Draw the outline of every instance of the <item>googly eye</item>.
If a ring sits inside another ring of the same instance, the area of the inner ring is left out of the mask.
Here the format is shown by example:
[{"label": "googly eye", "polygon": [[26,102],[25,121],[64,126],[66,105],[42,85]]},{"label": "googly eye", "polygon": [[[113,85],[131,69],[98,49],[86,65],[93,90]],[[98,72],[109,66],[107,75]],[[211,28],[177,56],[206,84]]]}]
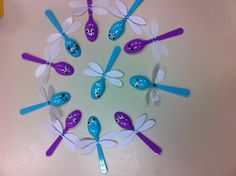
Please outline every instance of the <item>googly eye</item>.
[{"label": "googly eye", "polygon": [[95,30],[93,29],[90,30],[92,31],[90,32],[95,33]]},{"label": "googly eye", "polygon": [[79,120],[76,118],[74,118],[73,121],[75,123]]},{"label": "googly eye", "polygon": [[73,116],[70,114],[69,113],[68,118],[71,118]]},{"label": "googly eye", "polygon": [[114,36],[113,35],[112,40],[115,40],[117,38]]},{"label": "googly eye", "polygon": [[135,87],[139,88],[137,87],[139,87],[138,83],[135,83]]},{"label": "googly eye", "polygon": [[115,119],[116,121],[117,122],[119,123],[119,119],[115,118],[117,119]]},{"label": "googly eye", "polygon": [[111,35],[109,32],[108,36],[110,37]]},{"label": "googly eye", "polygon": [[89,29],[86,29],[86,33],[89,33]]},{"label": "googly eye", "polygon": [[95,122],[97,120],[94,118],[92,118],[92,121]]},{"label": "googly eye", "polygon": [[61,94],[62,97],[65,97],[65,94]]},{"label": "googly eye", "polygon": [[92,124],[90,123],[92,122],[88,121],[88,125]]},{"label": "googly eye", "polygon": [[139,78],[136,78],[137,83],[139,80]]}]

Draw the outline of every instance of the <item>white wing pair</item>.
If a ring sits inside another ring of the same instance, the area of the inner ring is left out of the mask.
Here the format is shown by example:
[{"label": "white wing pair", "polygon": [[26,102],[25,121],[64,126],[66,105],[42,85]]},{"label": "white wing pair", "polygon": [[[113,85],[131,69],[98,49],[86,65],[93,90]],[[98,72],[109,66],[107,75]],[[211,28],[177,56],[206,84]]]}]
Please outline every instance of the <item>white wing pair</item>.
[{"label": "white wing pair", "polygon": [[[40,87],[39,89],[39,93],[42,98],[46,101],[50,101],[51,98],[54,94],[54,90],[52,85],[49,85],[48,88],[48,93],[46,93],[46,91],[44,87]],[[54,122],[56,121],[57,117],[60,117],[61,116],[58,109],[54,106],[53,107],[50,103],[49,108],[49,113],[52,120]]]},{"label": "white wing pair", "polygon": [[117,134],[117,132],[109,132],[105,134],[101,137],[100,138],[98,142],[96,140],[91,138],[87,139],[84,139],[80,140],[79,144],[78,145],[84,155],[87,155],[93,152],[96,147],[97,143],[99,143],[101,146],[109,148],[113,148],[117,146],[117,142],[113,139],[116,138]]},{"label": "white wing pair", "polygon": [[47,84],[49,78],[50,72],[51,62],[57,58],[59,54],[60,50],[59,48],[54,51],[52,51],[50,47],[48,47],[45,49],[44,56],[47,61],[47,63],[39,66],[36,70],[35,73],[35,75],[37,78],[40,77],[42,78],[42,82],[43,84]]},{"label": "white wing pair", "polygon": [[144,114],[140,115],[135,123],[134,130],[124,130],[119,133],[119,137],[124,139],[120,144],[120,146],[124,148],[125,147],[130,144],[133,140],[136,134],[136,133],[145,131],[151,128],[155,125],[155,121],[150,119],[146,121],[147,115],[148,114]]},{"label": "white wing pair", "polygon": [[[162,67],[161,68],[159,64],[156,64],[156,65],[153,70],[152,77],[152,82],[156,84],[158,84],[164,80],[166,76],[166,68]],[[160,98],[160,93],[158,89],[154,87],[150,87],[146,95],[146,104],[149,105],[150,101],[151,100],[155,105],[159,104],[161,99]]]},{"label": "white wing pair", "polygon": [[[113,85],[118,87],[122,87],[123,85],[122,81],[119,78],[123,77],[124,75],[123,73],[117,70],[112,70],[110,71],[105,74],[105,78]],[[84,74],[91,77],[102,77],[104,74],[104,72],[101,66],[98,64],[94,62],[90,62],[89,64],[90,68],[89,68],[85,70],[84,69]]]},{"label": "white wing pair", "polygon": [[[67,18],[64,22],[62,27],[63,31],[64,34],[68,35],[76,31],[81,25],[81,23],[79,21],[73,22],[73,18]],[[54,33],[48,36],[47,41],[49,43],[53,43],[50,45],[50,49],[53,51],[57,50],[59,47],[61,50],[61,46],[60,46],[63,39],[63,35],[62,34],[58,32],[59,33]]]},{"label": "white wing pair", "polygon": [[56,120],[54,124],[48,124],[45,126],[49,132],[53,134],[58,136],[62,136],[63,138],[63,140],[66,144],[70,150],[75,151],[78,147],[78,141],[80,140],[79,137],[73,134],[69,133],[63,134],[63,127],[60,121],[58,120]]},{"label": "white wing pair", "polygon": [[[92,3],[91,9],[95,14],[100,15],[106,15],[108,12],[105,8],[109,6],[110,2],[109,0],[97,0],[97,1]],[[89,8],[87,4],[88,3],[84,3],[79,1],[71,1],[73,2],[69,2],[69,6],[74,10],[73,12],[73,16],[80,16],[84,14]]]},{"label": "white wing pair", "polygon": [[[154,60],[159,61],[161,54],[166,55],[168,55],[168,50],[167,46],[163,43],[157,40],[158,41],[153,42],[152,47],[152,51],[153,59],[156,59]],[[150,24],[147,25],[143,27],[145,32],[149,37],[153,39],[157,37],[159,33],[159,26],[156,20],[153,19],[150,23]]]},{"label": "white wing pair", "polygon": [[[141,29],[138,25],[145,25],[146,23],[146,22],[142,17],[138,16],[128,16],[128,20],[127,21],[130,27],[136,34],[140,35],[142,34],[142,30]],[[113,6],[111,6],[109,7],[109,11],[114,15],[121,18],[126,18],[128,14],[126,5],[120,0],[116,0],[116,2],[117,8]]]}]

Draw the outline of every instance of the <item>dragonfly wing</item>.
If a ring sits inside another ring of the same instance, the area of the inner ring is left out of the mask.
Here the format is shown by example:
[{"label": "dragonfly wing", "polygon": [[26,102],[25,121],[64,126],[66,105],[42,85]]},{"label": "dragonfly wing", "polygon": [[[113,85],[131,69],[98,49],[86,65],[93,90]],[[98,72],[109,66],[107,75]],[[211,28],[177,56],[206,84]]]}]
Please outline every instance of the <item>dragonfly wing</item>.
[{"label": "dragonfly wing", "polygon": [[140,27],[134,23],[130,20],[128,19],[127,21],[130,27],[137,35],[141,35],[142,32]]},{"label": "dragonfly wing", "polygon": [[60,48],[58,47],[54,49],[50,46],[49,46],[45,49],[44,54],[44,55],[48,62],[51,62],[58,57],[60,50]]},{"label": "dragonfly wing", "polygon": [[61,37],[61,34],[59,33],[56,33],[49,35],[47,39],[47,42],[50,43],[51,43],[57,40]]},{"label": "dragonfly wing", "polygon": [[81,150],[82,149],[86,147],[91,144],[96,143],[96,141],[94,139],[90,138],[86,139],[83,139],[79,141],[78,146]]},{"label": "dragonfly wing", "polygon": [[61,135],[63,131],[63,128],[61,122],[58,120],[56,120],[54,124],[49,124],[45,125],[45,126],[50,133],[57,135]]},{"label": "dragonfly wing", "polygon": [[123,148],[130,144],[133,140],[136,134],[134,133],[132,133],[132,134],[125,139],[125,140],[120,143],[120,146]]},{"label": "dragonfly wing", "polygon": [[51,67],[47,66],[45,71],[42,76],[42,84],[46,85],[49,79],[50,72],[50,68]]},{"label": "dragonfly wing", "polygon": [[93,77],[100,77],[101,75],[102,74],[98,73],[95,71],[91,69],[85,69],[83,73],[88,76]]},{"label": "dragonfly wing", "polygon": [[146,94],[145,99],[145,104],[148,106],[150,102],[150,94],[153,88],[149,88],[149,89]]},{"label": "dragonfly wing", "polygon": [[142,27],[144,31],[148,36],[149,38],[153,38],[157,36],[152,36],[150,24],[148,24],[143,26]]},{"label": "dragonfly wing", "polygon": [[61,117],[61,114],[60,114],[58,109],[54,106],[50,106],[49,110],[49,114],[53,122],[54,122]]},{"label": "dragonfly wing", "polygon": [[95,6],[98,7],[108,7],[110,4],[110,0],[98,0],[92,4]]},{"label": "dragonfly wing", "polygon": [[159,31],[159,26],[156,20],[152,19],[151,24],[151,33],[153,37],[156,37],[158,35]]},{"label": "dragonfly wing", "polygon": [[157,89],[153,89],[152,94],[152,99],[155,105],[158,105],[160,102],[160,93]]},{"label": "dragonfly wing", "polygon": [[120,131],[119,134],[118,134],[120,139],[123,139],[128,137],[129,136],[135,132],[132,130],[122,130],[124,131]]},{"label": "dragonfly wing", "polygon": [[113,148],[117,146],[117,142],[112,140],[100,140],[99,143],[103,146],[107,148]]},{"label": "dragonfly wing", "polygon": [[154,59],[158,62],[160,59],[160,55],[161,57],[159,49],[155,43],[153,43],[152,46],[152,54]]},{"label": "dragonfly wing", "polygon": [[83,15],[87,10],[88,9],[87,6],[85,7],[83,7],[75,9],[72,13],[73,16],[78,16],[76,17]]},{"label": "dragonfly wing", "polygon": [[54,94],[55,91],[54,90],[53,86],[50,84],[48,87],[48,96],[50,100],[51,98]]},{"label": "dragonfly wing", "polygon": [[158,47],[160,52],[165,55],[168,55],[168,49],[166,45],[165,44],[158,41],[155,42]]},{"label": "dragonfly wing", "polygon": [[152,74],[152,82],[154,83],[156,78],[158,74],[158,72],[160,68],[160,64],[158,62],[158,65],[157,63],[153,69]]},{"label": "dragonfly wing", "polygon": [[102,67],[98,64],[94,62],[90,62],[89,65],[91,69],[92,69],[98,73],[102,74],[103,72],[103,71]]},{"label": "dragonfly wing", "polygon": [[117,138],[118,136],[118,132],[114,131],[112,131],[110,132],[105,133],[102,137],[101,135],[100,139],[101,141],[104,140],[108,139],[113,140]]},{"label": "dragonfly wing", "polygon": [[85,155],[87,155],[91,153],[95,150],[96,146],[96,142],[95,142],[91,144],[86,146],[86,147],[82,149],[82,153]]},{"label": "dragonfly wing", "polygon": [[43,75],[43,74],[46,70],[48,66],[46,64],[42,64],[44,65],[40,65],[36,70],[35,73],[35,77],[37,77],[37,78]]},{"label": "dragonfly wing", "polygon": [[124,16],[117,8],[113,6],[109,6],[108,9],[113,15],[119,17],[119,18],[123,18]]},{"label": "dragonfly wing", "polygon": [[67,32],[66,33],[66,34],[70,34],[76,31],[80,28],[81,24],[79,21],[75,21],[69,28]]},{"label": "dragonfly wing", "polygon": [[155,79],[155,83],[157,83],[157,84],[161,82],[165,79],[166,75],[166,69],[167,68],[163,67],[159,69]]},{"label": "dragonfly wing", "polygon": [[123,77],[124,75],[121,71],[115,70],[113,70],[111,71],[106,74],[108,77],[117,78]]},{"label": "dragonfly wing", "polygon": [[134,126],[137,131],[144,123],[147,117],[147,114],[145,113],[141,115],[140,115],[136,121]]},{"label": "dragonfly wing", "polygon": [[125,16],[127,15],[127,8],[125,4],[120,0],[116,0],[116,4],[120,12]]},{"label": "dragonfly wing", "polygon": [[143,17],[139,16],[130,16],[129,19],[134,23],[141,25],[145,25],[146,23],[146,22]]},{"label": "dragonfly wing", "polygon": [[68,133],[64,135],[64,141],[70,150],[75,151],[78,147],[78,145],[79,137],[73,134]]},{"label": "dragonfly wing", "polygon": [[102,8],[98,7],[94,7],[92,8],[94,13],[98,15],[104,15],[108,14],[108,11]]},{"label": "dragonfly wing", "polygon": [[68,18],[64,21],[62,26],[63,30],[63,32],[65,32],[66,33],[69,29],[73,22],[73,18],[70,17]]},{"label": "dragonfly wing", "polygon": [[70,3],[69,1],[69,6],[73,9],[75,9],[83,7],[87,7],[87,4],[82,2],[76,1],[71,1]]},{"label": "dragonfly wing", "polygon": [[155,125],[155,120],[147,120],[143,125],[142,127],[137,130],[140,132],[141,132],[145,131],[149,129]]},{"label": "dragonfly wing", "polygon": [[123,82],[119,79],[115,78],[107,77],[105,78],[113,85],[118,87],[122,87],[123,86]]},{"label": "dragonfly wing", "polygon": [[41,97],[46,101],[48,101],[48,97],[46,91],[44,87],[40,86],[39,89],[39,93],[40,97]]}]

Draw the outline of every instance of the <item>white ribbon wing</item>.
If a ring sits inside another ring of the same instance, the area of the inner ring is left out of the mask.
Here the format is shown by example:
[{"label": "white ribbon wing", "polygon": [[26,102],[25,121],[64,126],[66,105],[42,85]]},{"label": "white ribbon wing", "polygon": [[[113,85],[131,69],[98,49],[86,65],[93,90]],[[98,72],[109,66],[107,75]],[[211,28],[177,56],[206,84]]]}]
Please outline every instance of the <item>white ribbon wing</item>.
[{"label": "white ribbon wing", "polygon": [[146,21],[144,20],[145,19],[139,16],[130,16],[129,19],[134,23],[141,25],[145,25],[146,23]]},{"label": "white ribbon wing", "polygon": [[78,144],[77,146],[79,139],[79,137],[73,134],[67,133],[66,133],[63,138],[64,138],[64,141],[70,150],[74,151],[78,148]]},{"label": "white ribbon wing", "polygon": [[120,12],[125,16],[127,15],[127,9],[125,4],[120,0],[116,0],[116,4]]},{"label": "white ribbon wing", "polygon": [[145,131],[149,129],[155,125],[155,120],[150,120],[146,121],[139,129],[136,129],[140,132],[141,132]]},{"label": "white ribbon wing", "polygon": [[96,141],[94,139],[90,138],[88,139],[83,139],[79,141],[78,146],[81,150],[82,149],[86,147],[91,144],[96,143]]},{"label": "white ribbon wing", "polygon": [[35,73],[35,77],[37,77],[37,78],[43,75],[43,74],[46,70],[48,66],[49,65],[44,64],[42,65],[41,65],[36,69]]},{"label": "white ribbon wing", "polygon": [[120,146],[123,148],[130,144],[133,140],[136,134],[134,132],[130,135],[124,140],[120,143]]},{"label": "white ribbon wing", "polygon": [[99,140],[99,143],[104,147],[109,148],[113,148],[117,146],[117,142],[116,141],[105,139],[107,140]]},{"label": "white ribbon wing", "polygon": [[157,84],[161,82],[165,79],[166,75],[166,68],[163,67],[159,69],[155,79],[155,83]]},{"label": "white ribbon wing", "polygon": [[41,97],[46,101],[50,100],[49,99],[48,96],[44,87],[40,86],[39,89],[39,93],[40,97]]},{"label": "white ribbon wing", "polygon": [[59,135],[58,136],[62,134],[63,130],[63,128],[61,122],[58,120],[56,120],[54,124],[49,124],[45,125],[45,126],[49,132],[55,135]]},{"label": "white ribbon wing", "polygon": [[92,10],[95,14],[100,15],[104,15],[108,14],[108,11],[102,8],[98,7],[93,7]]},{"label": "white ribbon wing", "polygon": [[105,78],[113,85],[118,87],[122,87],[123,86],[123,82],[119,79],[115,78],[107,77]]},{"label": "white ribbon wing", "polygon": [[103,73],[103,71],[102,67],[98,64],[94,62],[90,62],[89,64],[90,68],[97,72],[101,74]]},{"label": "white ribbon wing", "polygon": [[76,31],[80,28],[81,24],[79,21],[77,21],[73,23],[66,32],[66,34],[70,34]]},{"label": "white ribbon wing", "polygon": [[100,77],[101,75],[102,74],[98,73],[95,71],[91,69],[86,69],[82,72],[86,75],[92,77]]},{"label": "white ribbon wing", "polygon": [[50,43],[55,42],[57,40],[61,37],[61,34],[59,33],[54,33],[50,35],[49,35],[47,39],[47,42]]},{"label": "white ribbon wing", "polygon": [[124,131],[120,131],[119,134],[118,134],[120,139],[125,138],[126,138],[135,132],[132,130],[122,130]]},{"label": "white ribbon wing", "polygon": [[157,37],[157,36],[159,32],[159,26],[156,20],[152,19],[150,26],[151,26],[151,34],[153,37]]},{"label": "white ribbon wing", "polygon": [[62,26],[63,30],[63,32],[65,32],[66,33],[69,29],[73,22],[73,18],[70,17],[68,18],[64,21]]},{"label": "white ribbon wing", "polygon": [[124,18],[124,16],[117,8],[113,6],[109,6],[108,9],[113,15],[119,17],[120,18]]},{"label": "white ribbon wing", "polygon": [[77,9],[72,12],[72,15],[75,16],[80,16],[84,14],[88,9],[87,6],[86,7],[82,7]]},{"label": "white ribbon wing", "polygon": [[54,122],[61,117],[61,115],[58,109],[54,106],[50,106],[49,109],[49,114],[53,122]]},{"label": "white ribbon wing", "polygon": [[161,57],[160,52],[158,46],[155,44],[156,42],[152,44],[152,54],[154,59],[158,62],[160,59],[160,55]]},{"label": "white ribbon wing", "polygon": [[82,149],[82,153],[85,155],[87,155],[91,153],[95,150],[96,146],[96,142],[95,142],[91,144],[86,146],[86,147]]},{"label": "white ribbon wing", "polygon": [[136,121],[134,126],[136,131],[137,130],[144,124],[144,123],[147,117],[147,114],[144,114],[140,115]]},{"label": "white ribbon wing", "polygon": [[106,139],[111,140],[115,140],[117,137],[119,133],[115,131],[110,131],[112,132],[108,132],[104,134],[104,135],[100,137],[100,140],[108,140]]},{"label": "white ribbon wing", "polygon": [[105,8],[109,6],[110,2],[110,0],[98,0],[92,4],[97,7],[105,7]]},{"label": "white ribbon wing", "polygon": [[117,78],[123,77],[125,75],[123,73],[117,70],[113,70],[111,71],[106,74],[108,77]]},{"label": "white ribbon wing", "polygon": [[69,6],[73,9],[75,9],[83,7],[87,7],[87,4],[82,2],[76,1],[71,1],[70,3],[69,1]]},{"label": "white ribbon wing", "polygon": [[42,76],[42,84],[46,85],[49,79],[50,71],[50,66],[47,66],[45,71],[44,72]]},{"label": "white ribbon wing", "polygon": [[130,27],[137,35],[141,35],[142,33],[141,28],[130,20],[127,20],[128,23]]},{"label": "white ribbon wing", "polygon": [[158,105],[159,104],[161,99],[160,96],[160,92],[155,88],[153,88],[152,91],[152,101],[156,104],[154,105]]}]

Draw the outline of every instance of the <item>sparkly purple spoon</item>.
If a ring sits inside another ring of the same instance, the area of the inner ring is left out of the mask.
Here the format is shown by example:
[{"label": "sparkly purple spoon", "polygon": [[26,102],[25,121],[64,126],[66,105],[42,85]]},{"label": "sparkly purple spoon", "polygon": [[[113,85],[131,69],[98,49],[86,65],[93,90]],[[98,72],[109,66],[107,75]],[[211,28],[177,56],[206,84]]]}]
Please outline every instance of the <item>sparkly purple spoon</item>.
[{"label": "sparkly purple spoon", "polygon": [[92,4],[92,0],[87,0],[88,9],[88,13],[89,17],[87,23],[85,25],[85,34],[88,40],[92,42],[96,40],[98,35],[98,27],[93,18]]},{"label": "sparkly purple spoon", "polygon": [[[133,132],[129,135],[128,139],[129,138],[131,137],[131,140],[129,140],[131,143],[132,139],[132,135],[134,136],[136,134],[151,150],[160,155],[162,151],[162,149],[153,142],[151,140],[141,133],[141,132],[146,130],[150,128],[155,124],[151,123],[154,121],[152,120],[146,121],[146,123],[144,123],[145,118],[144,116],[143,116],[139,116],[142,117],[140,119],[136,120],[140,122],[142,121],[142,123],[139,124],[141,125],[137,125],[138,123],[136,122],[134,127],[131,119],[128,115],[123,112],[117,112],[114,114],[114,118],[117,123],[120,127],[124,129]],[[144,119],[143,122],[141,119],[144,117]]]},{"label": "sparkly purple spoon", "polygon": [[63,137],[67,138],[64,140],[67,140],[71,142],[74,138],[78,138],[74,135],[73,137],[72,134],[71,134],[67,136],[67,134],[65,133],[67,133],[69,129],[74,128],[76,126],[77,126],[81,119],[82,115],[81,111],[79,110],[74,110],[71,114],[70,113],[66,119],[65,125],[66,123],[66,125],[63,131],[60,131],[58,130],[63,128],[61,127],[54,126],[54,128],[59,128],[55,130],[59,131],[59,135],[60,134],[54,142],[47,151],[46,154],[46,156],[51,156],[63,138]]},{"label": "sparkly purple spoon", "polygon": [[65,76],[69,76],[73,74],[74,72],[74,68],[69,64],[65,62],[51,63],[50,63],[47,61],[38,57],[32,55],[27,53],[23,53],[22,55],[22,59],[30,61],[37,63],[51,65],[51,67],[53,67],[56,71],[58,73]]},{"label": "sparkly purple spoon", "polygon": [[139,52],[144,49],[145,46],[156,41],[159,41],[174,37],[179,35],[183,34],[184,31],[183,28],[178,28],[176,29],[171,31],[164,34],[158,36],[152,39],[146,40],[138,39],[134,39],[128,42],[124,47],[125,52],[128,54],[134,54]]}]

